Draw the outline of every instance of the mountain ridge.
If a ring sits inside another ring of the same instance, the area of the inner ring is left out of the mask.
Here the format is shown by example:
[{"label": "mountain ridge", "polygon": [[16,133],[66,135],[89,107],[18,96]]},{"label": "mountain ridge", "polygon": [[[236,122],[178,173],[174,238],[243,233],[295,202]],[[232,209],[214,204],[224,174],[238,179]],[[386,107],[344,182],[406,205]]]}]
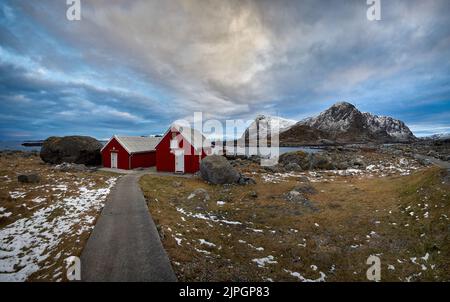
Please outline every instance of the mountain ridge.
[{"label": "mountain ridge", "polygon": [[[385,143],[408,142],[418,140],[403,121],[388,116],[372,114],[368,112],[360,112],[353,104],[346,102],[337,102],[327,109],[323,111],[316,116],[304,119],[296,123],[284,128],[280,126],[280,145],[315,145],[340,143],[366,143],[370,142],[381,143]],[[241,138],[249,141],[249,131],[250,127],[260,126],[270,119],[265,116],[258,115],[254,122],[246,130]],[[250,137],[251,140],[256,138]]]}]

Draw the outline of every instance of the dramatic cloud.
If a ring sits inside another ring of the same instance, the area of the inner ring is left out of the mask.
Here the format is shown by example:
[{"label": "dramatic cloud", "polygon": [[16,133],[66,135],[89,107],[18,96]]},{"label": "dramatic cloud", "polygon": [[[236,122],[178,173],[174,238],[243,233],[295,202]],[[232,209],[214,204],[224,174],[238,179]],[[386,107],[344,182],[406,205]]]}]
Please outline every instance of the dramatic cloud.
[{"label": "dramatic cloud", "polygon": [[336,101],[346,100],[354,103],[363,110],[397,117],[412,125],[417,134],[426,134],[450,128],[450,19],[447,15],[450,5],[448,0],[414,1],[400,0],[382,1],[382,21],[371,22],[366,19],[366,0],[340,1],[210,1],[82,0],[82,20],[73,22],[66,20],[66,1],[49,1],[3,1],[0,5],[0,68],[1,72],[0,137],[6,138],[21,137],[38,138],[53,134],[82,133],[104,138],[116,133],[143,134],[163,132],[170,121],[180,118],[191,118],[194,111],[203,111],[205,116],[223,120],[229,118],[253,118],[257,113],[277,114],[288,118],[299,119],[318,112]]}]

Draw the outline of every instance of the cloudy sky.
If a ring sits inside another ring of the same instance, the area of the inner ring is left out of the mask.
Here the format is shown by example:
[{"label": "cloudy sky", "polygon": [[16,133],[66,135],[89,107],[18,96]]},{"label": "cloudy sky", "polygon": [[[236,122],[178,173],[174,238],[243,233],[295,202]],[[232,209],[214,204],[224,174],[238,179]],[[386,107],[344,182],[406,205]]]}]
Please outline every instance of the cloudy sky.
[{"label": "cloudy sky", "polygon": [[81,0],[81,21],[69,21],[66,17],[66,0],[41,1],[1,0],[0,8],[0,140],[40,139],[52,135],[79,134],[107,138],[113,134],[136,135],[163,133],[171,121],[182,118],[192,119],[194,111],[202,111],[205,117],[220,119],[252,119],[257,114],[269,114],[297,120],[318,113],[337,101],[349,101],[362,110],[381,115],[390,115],[405,121],[417,135],[450,131],[450,0],[415,1],[411,0],[381,0],[381,21],[368,22],[366,0],[294,1],[153,0]]}]

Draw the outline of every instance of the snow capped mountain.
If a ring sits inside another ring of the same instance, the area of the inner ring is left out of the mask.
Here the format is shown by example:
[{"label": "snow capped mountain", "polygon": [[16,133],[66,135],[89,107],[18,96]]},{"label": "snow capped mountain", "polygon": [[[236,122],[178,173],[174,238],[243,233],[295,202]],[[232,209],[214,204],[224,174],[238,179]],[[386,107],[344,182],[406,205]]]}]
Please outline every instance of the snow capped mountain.
[{"label": "snow capped mountain", "polygon": [[335,104],[328,109],[321,113],[316,117],[306,119],[298,123],[329,133],[329,139],[345,142],[363,142],[367,141],[388,142],[410,141],[416,139],[408,127],[401,121],[390,117],[373,115],[369,113],[362,113],[353,105],[347,102],[340,102]]},{"label": "snow capped mountain", "polygon": [[246,130],[240,139],[245,139],[247,144],[249,140],[257,140],[257,129],[270,133],[270,128],[274,128],[275,121],[279,122],[280,143],[282,144],[296,145],[294,144],[305,145],[312,144],[312,145],[336,143],[354,143],[375,142],[379,143],[402,142],[413,141],[417,139],[404,122],[391,117],[374,115],[370,113],[360,111],[353,105],[347,102],[338,102],[315,117],[308,118],[296,123],[295,121],[282,118],[262,115],[257,116],[255,120]]},{"label": "snow capped mountain", "polygon": [[278,133],[284,132],[297,123],[297,121],[283,118],[276,116],[258,115],[255,119],[249,126],[244,133],[241,138],[242,139],[246,138],[247,139],[255,140],[256,142],[257,136],[257,128],[262,133],[268,133],[268,136],[278,125]]},{"label": "snow capped mountain", "polygon": [[328,109],[319,114],[317,117],[311,117],[304,120],[299,123],[301,123],[320,130],[333,132],[346,131],[350,128],[356,123],[363,123],[363,118],[361,114],[352,104],[345,102],[340,102],[335,104]]}]

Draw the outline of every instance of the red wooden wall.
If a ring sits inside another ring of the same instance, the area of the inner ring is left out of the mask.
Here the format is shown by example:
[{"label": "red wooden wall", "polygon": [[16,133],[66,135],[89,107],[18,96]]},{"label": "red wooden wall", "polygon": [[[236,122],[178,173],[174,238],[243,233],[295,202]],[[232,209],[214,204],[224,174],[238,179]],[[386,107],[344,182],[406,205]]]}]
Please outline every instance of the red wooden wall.
[{"label": "red wooden wall", "polygon": [[110,141],[102,151],[102,156],[103,166],[109,168],[111,167],[111,151],[115,150],[118,154],[118,168],[121,169],[129,169],[129,155],[127,151],[119,144],[115,138]]},{"label": "red wooden wall", "polygon": [[[156,167],[158,171],[175,172],[175,157],[170,148],[170,142],[172,138],[172,133],[170,130],[162,139],[156,148]],[[199,154],[194,154],[194,147],[190,145],[187,141],[183,139],[179,144],[185,151],[184,160],[185,160],[184,167],[186,173],[194,173],[199,171],[200,165]],[[202,159],[207,155],[202,151]],[[186,152],[190,149],[190,153]]]},{"label": "red wooden wall", "polygon": [[173,172],[174,172],[174,167],[175,163],[174,154],[171,153],[170,146],[170,142],[172,135],[170,131],[162,138],[162,139],[159,143],[156,148],[156,167],[158,171]]},{"label": "red wooden wall", "polygon": [[145,168],[155,166],[156,162],[156,152],[154,151],[150,151],[152,152],[136,153],[131,155],[131,169],[140,168],[138,167],[143,167]]}]

